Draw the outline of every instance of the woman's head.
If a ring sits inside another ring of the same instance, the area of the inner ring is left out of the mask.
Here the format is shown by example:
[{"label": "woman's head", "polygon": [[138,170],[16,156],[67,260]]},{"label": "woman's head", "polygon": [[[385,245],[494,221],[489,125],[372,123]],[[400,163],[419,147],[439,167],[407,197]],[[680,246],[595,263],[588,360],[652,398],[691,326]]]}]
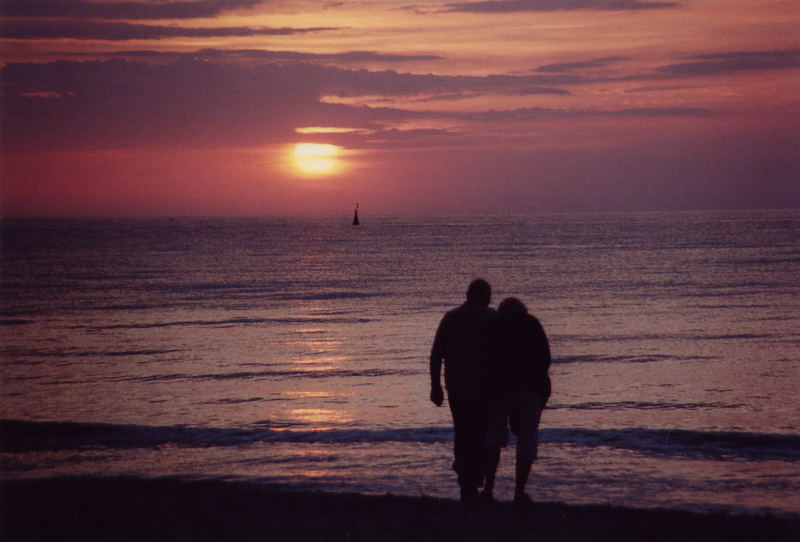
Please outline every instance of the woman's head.
[{"label": "woman's head", "polygon": [[511,317],[527,314],[527,309],[523,302],[514,297],[507,297],[499,305],[497,310],[499,315],[505,317]]}]

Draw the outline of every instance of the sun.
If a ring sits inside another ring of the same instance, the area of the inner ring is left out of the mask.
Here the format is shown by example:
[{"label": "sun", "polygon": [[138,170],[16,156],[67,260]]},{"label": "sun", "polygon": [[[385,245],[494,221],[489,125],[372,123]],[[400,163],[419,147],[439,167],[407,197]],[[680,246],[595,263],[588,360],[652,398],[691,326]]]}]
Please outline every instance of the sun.
[{"label": "sun", "polygon": [[340,149],[337,145],[328,144],[306,143],[299,143],[295,145],[293,153],[295,163],[301,171],[309,174],[320,175],[332,173],[336,170],[339,163],[337,157],[340,153]]}]

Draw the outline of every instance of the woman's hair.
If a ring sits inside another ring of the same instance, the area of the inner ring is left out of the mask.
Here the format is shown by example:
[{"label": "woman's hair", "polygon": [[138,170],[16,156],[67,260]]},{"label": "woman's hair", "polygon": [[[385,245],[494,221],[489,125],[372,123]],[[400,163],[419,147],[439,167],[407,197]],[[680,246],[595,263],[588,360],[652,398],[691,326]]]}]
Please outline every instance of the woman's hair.
[{"label": "woman's hair", "polygon": [[507,297],[499,305],[497,310],[500,316],[515,316],[522,315],[527,313],[527,308],[522,301],[514,297]]}]

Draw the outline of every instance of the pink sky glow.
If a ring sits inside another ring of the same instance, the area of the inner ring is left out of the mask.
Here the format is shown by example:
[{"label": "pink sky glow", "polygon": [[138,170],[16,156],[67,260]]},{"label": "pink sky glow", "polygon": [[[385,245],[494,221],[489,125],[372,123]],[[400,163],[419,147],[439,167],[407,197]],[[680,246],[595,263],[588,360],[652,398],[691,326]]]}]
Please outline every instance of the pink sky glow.
[{"label": "pink sky glow", "polygon": [[[348,214],[357,200],[363,213],[478,213],[669,210],[800,207],[800,4],[795,0],[538,0],[414,2],[389,0],[330,2],[266,0],[4,0],[0,5],[0,215],[5,216],[130,216]],[[294,150],[296,143],[334,144],[339,152],[318,168],[296,162]]]}]

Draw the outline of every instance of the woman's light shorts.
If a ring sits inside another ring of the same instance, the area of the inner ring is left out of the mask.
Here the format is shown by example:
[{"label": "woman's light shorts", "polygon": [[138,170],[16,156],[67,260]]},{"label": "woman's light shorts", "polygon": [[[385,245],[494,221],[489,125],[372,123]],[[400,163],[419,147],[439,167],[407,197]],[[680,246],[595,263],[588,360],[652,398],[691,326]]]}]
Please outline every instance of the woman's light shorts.
[{"label": "woman's light shorts", "polygon": [[517,442],[516,456],[534,461],[537,457],[538,445],[538,429],[543,406],[542,402],[536,393],[529,391],[515,391],[499,399],[491,401],[488,410],[488,429],[486,442],[489,447],[507,447],[509,440],[509,419],[512,414],[515,419]]}]

